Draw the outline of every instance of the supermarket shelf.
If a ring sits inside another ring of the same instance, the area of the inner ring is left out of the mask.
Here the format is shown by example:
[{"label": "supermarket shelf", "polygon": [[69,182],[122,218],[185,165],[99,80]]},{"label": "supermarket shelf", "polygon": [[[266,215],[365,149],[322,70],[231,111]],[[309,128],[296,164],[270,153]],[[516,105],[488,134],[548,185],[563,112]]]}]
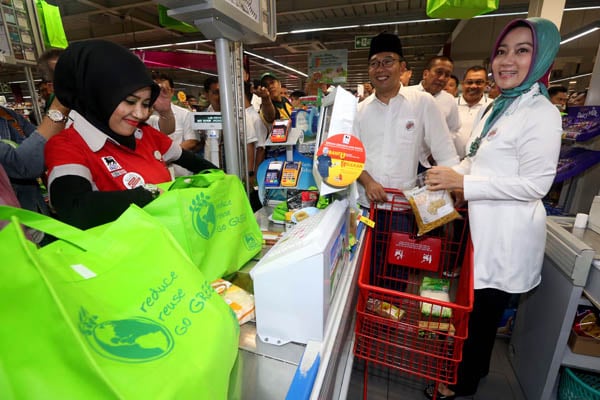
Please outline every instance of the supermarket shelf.
[{"label": "supermarket shelf", "polygon": [[587,370],[596,372],[600,370],[600,357],[590,356],[579,354],[573,353],[570,348],[566,345],[565,350],[563,357],[562,365],[565,366],[574,368]]}]

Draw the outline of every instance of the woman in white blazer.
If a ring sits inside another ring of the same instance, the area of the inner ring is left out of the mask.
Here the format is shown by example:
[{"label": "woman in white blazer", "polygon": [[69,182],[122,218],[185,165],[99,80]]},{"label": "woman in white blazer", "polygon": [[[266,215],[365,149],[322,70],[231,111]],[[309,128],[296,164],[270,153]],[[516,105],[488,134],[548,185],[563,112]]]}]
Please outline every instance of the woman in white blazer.
[{"label": "woman in white blazer", "polygon": [[[459,366],[457,383],[453,385],[439,385],[438,399],[453,399],[457,396],[467,396],[475,394],[480,379],[487,374],[497,327],[512,293],[525,293],[540,284],[546,233],[546,213],[541,200],[551,187],[556,171],[562,131],[560,114],[548,98],[545,84],[560,43],[560,34],[553,22],[540,18],[512,20],[504,29],[497,40],[491,58],[491,63],[494,80],[501,91],[491,110],[487,110],[475,126],[466,149],[467,156],[457,167],[434,167],[427,173],[426,182],[430,190],[462,190],[468,203],[471,236],[474,248],[474,307],[470,317],[468,336],[463,347],[463,360]],[[432,398],[434,388],[430,385],[425,392],[426,396]]]}]

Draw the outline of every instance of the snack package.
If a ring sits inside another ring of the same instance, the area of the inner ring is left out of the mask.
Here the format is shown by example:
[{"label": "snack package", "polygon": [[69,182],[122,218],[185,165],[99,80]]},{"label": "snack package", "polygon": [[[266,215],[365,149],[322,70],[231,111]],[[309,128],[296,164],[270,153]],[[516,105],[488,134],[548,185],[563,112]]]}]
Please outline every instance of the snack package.
[{"label": "snack package", "polygon": [[590,337],[600,341],[600,326],[598,325],[597,312],[593,306],[589,306],[579,305],[576,314],[573,326],[573,328],[578,335]]},{"label": "snack package", "polygon": [[405,311],[393,305],[378,299],[368,298],[366,307],[367,311],[382,317],[394,320],[400,320],[405,315]]},{"label": "snack package", "polygon": [[222,279],[218,279],[210,284],[216,292],[221,296],[234,312],[236,314],[239,324],[241,325],[255,318],[255,308],[253,295],[252,295],[241,288],[228,281]]},{"label": "snack package", "polygon": [[450,194],[447,190],[429,191],[425,185],[404,191],[404,194],[410,203],[416,218],[415,218],[419,229],[417,235],[420,236],[461,216],[454,208],[454,202]]},{"label": "snack package", "polygon": [[[420,296],[434,299],[446,302],[450,302],[449,293],[449,281],[446,279],[442,279],[432,278],[425,276],[420,289]],[[421,311],[424,315],[437,317],[448,318],[452,317],[452,309],[435,304],[425,302],[421,302]]]}]

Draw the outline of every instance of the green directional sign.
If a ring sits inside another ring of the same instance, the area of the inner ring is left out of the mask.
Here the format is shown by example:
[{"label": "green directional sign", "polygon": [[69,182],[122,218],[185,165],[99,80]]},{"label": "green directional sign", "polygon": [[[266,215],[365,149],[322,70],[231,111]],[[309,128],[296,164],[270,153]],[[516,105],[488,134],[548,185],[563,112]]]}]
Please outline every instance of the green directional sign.
[{"label": "green directional sign", "polygon": [[372,36],[355,36],[355,49],[366,49],[370,48],[370,44],[371,42]]}]

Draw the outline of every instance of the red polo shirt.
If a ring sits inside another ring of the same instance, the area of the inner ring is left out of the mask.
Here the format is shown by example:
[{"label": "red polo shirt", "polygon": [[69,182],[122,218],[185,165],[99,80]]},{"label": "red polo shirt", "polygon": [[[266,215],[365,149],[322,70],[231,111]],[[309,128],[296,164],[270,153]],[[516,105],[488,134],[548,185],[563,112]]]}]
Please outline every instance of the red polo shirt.
[{"label": "red polo shirt", "polygon": [[135,151],[118,143],[96,128],[75,112],[70,112],[74,122],[72,126],[51,138],[45,146],[45,158],[49,176],[48,182],[50,186],[53,180],[62,176],[71,175],[81,176],[90,182],[94,190],[103,191],[113,191],[131,189],[147,183],[159,183],[169,181],[171,177],[165,163],[178,159],[181,155],[181,148],[171,140],[168,136],[145,124],[134,133],[136,140],[136,146]]}]

